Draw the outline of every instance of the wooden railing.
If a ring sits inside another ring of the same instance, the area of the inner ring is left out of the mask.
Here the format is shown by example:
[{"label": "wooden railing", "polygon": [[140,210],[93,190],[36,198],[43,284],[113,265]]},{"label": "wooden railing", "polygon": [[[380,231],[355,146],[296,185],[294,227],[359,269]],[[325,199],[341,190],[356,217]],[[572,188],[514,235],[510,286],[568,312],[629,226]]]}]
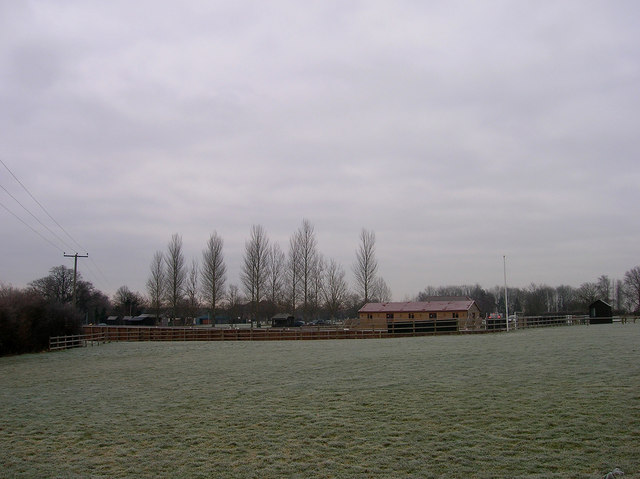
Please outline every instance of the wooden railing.
[{"label": "wooden railing", "polygon": [[87,325],[83,327],[86,334],[104,334],[107,341],[246,341],[319,340],[346,339],[376,339],[406,336],[418,336],[448,334],[461,334],[486,333],[486,330],[468,331],[459,331],[448,328],[424,328],[417,324],[397,325],[390,329],[359,329],[331,327],[262,328],[227,328],[205,327],[174,327],[152,326],[101,326]]},{"label": "wooden railing", "polygon": [[[547,327],[583,325],[589,324],[589,317],[585,315],[558,315],[554,316],[530,316],[518,317],[515,326],[517,329]],[[512,322],[510,322],[510,329],[514,326]]]},{"label": "wooden railing", "polygon": [[49,338],[49,351],[61,350],[97,345],[106,342],[106,332],[102,331],[95,331],[90,333],[77,335],[55,336]]},{"label": "wooden railing", "polygon": [[[436,324],[426,324],[416,321],[396,324],[386,329],[364,329],[333,327],[268,328],[243,328],[195,327],[84,325],[84,335],[53,337],[50,341],[50,350],[79,347],[106,341],[257,341],[356,339],[376,339],[407,336],[420,336],[450,334],[483,334],[505,330],[504,324],[489,328],[485,325],[477,329],[455,329],[448,323],[443,326]],[[589,318],[585,316],[518,317],[517,325],[510,322],[509,330],[517,329],[560,326],[568,326],[589,324]],[[613,318],[613,322],[626,322],[618,318]]]},{"label": "wooden railing", "polygon": [[[514,321],[513,319],[509,321],[509,330],[546,327],[569,326],[585,325],[607,323],[619,323],[636,322],[637,317],[627,316],[618,316],[602,318],[591,318],[587,315],[546,315],[544,316],[523,316],[519,317]],[[504,319],[500,320],[486,320],[484,327],[489,330],[506,330],[506,324]]]},{"label": "wooden railing", "polygon": [[245,341],[268,340],[311,340],[334,339],[366,339],[381,338],[391,336],[385,331],[318,328],[225,328],[203,327],[121,326],[98,326],[88,325],[83,327],[86,334],[104,334],[106,341]]}]

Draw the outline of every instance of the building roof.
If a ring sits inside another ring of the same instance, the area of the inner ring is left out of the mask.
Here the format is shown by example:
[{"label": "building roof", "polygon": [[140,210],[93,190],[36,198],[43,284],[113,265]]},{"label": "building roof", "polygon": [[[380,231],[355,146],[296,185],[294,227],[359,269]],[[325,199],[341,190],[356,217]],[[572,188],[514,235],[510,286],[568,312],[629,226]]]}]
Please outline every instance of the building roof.
[{"label": "building roof", "polygon": [[472,300],[467,296],[424,296],[420,295],[419,302],[443,301],[459,301]]},{"label": "building roof", "polygon": [[594,301],[590,304],[590,308],[591,307],[597,304],[603,304],[609,307],[612,307],[612,305],[605,301],[601,299],[598,299]]},{"label": "building roof", "polygon": [[463,299],[462,298],[454,300],[436,300],[421,302],[398,302],[376,303],[367,303],[358,311],[362,313],[382,313],[421,312],[461,311],[467,311],[475,304],[474,300],[467,298]]}]

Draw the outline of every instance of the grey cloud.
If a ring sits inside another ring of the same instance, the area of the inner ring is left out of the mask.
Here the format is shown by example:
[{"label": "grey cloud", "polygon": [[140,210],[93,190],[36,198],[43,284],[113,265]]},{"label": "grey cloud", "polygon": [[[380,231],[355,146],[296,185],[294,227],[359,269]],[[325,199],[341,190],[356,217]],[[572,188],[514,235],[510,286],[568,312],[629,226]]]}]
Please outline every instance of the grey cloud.
[{"label": "grey cloud", "polygon": [[[24,9],[2,5],[12,25],[1,33],[0,73],[10,80],[0,86],[3,156],[29,186],[81,236],[89,238],[91,253],[109,263],[112,280],[142,291],[149,259],[175,231],[183,234],[190,254],[197,255],[213,228],[223,235],[231,264],[237,266],[251,223],[260,223],[283,246],[304,217],[316,223],[322,249],[350,269],[360,227],[377,230],[382,270],[398,300],[428,285],[464,281],[492,285],[500,281],[502,253],[513,257],[514,282],[577,283],[606,273],[616,277],[635,264],[633,206],[638,202],[637,125],[640,38],[633,21],[639,9],[634,3],[564,2],[458,4],[449,2],[351,3],[248,2],[224,3],[192,1],[177,7],[169,2],[68,2],[61,6],[43,3]],[[7,281],[24,282],[41,275],[58,261],[45,254],[25,273],[9,262]],[[37,249],[14,222],[5,242]],[[115,259],[123,254],[120,273]],[[592,233],[594,221],[602,232]]]}]

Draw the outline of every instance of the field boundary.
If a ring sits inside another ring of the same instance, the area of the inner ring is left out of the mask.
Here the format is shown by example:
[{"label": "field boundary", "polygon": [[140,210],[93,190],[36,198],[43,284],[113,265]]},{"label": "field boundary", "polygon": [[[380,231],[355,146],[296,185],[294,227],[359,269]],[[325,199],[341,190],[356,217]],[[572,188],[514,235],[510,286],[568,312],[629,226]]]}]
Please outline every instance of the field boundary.
[{"label": "field boundary", "polygon": [[106,341],[264,341],[309,340],[364,339],[376,339],[421,336],[468,334],[484,334],[494,332],[485,330],[435,331],[428,332],[412,330],[403,331],[398,329],[393,332],[386,330],[310,327],[290,328],[230,328],[192,327],[142,326],[84,325],[84,332],[89,335],[94,334],[103,334]]},{"label": "field boundary", "polygon": [[397,337],[450,334],[460,334],[457,332],[417,333],[410,332],[402,333],[391,333],[385,330],[369,330],[325,328],[245,328],[179,327],[145,326],[104,326],[88,325],[83,327],[86,334],[103,334],[107,341],[271,341],[294,340],[324,340],[347,339],[377,339]]},{"label": "field boundary", "polygon": [[[635,323],[638,318],[634,316],[630,317],[625,316],[603,317],[597,317],[593,318],[586,315],[547,315],[545,316],[526,316],[518,317],[515,323],[515,329],[523,329],[544,327],[563,326],[589,325],[594,324],[604,324],[619,323],[623,324],[630,323]],[[513,327],[511,321],[509,329]]]},{"label": "field boundary", "polygon": [[63,350],[96,345],[107,342],[107,335],[105,331],[94,331],[89,333],[75,335],[55,336],[49,338],[49,351]]},{"label": "field boundary", "polygon": [[[83,326],[84,334],[76,335],[50,337],[49,350],[54,351],[100,344],[105,342],[176,341],[275,341],[298,340],[373,339],[425,336],[481,334],[505,332],[505,327],[491,327],[486,329],[434,330],[421,330],[418,324],[411,324],[405,328],[377,329],[335,328],[317,327],[283,328],[224,328],[189,326],[178,327],[172,326],[87,325]],[[588,325],[596,322],[585,316],[557,316],[547,317],[519,317],[514,329],[511,324],[509,330],[549,327]],[[616,318],[611,321],[617,323],[636,322],[636,318]]]}]

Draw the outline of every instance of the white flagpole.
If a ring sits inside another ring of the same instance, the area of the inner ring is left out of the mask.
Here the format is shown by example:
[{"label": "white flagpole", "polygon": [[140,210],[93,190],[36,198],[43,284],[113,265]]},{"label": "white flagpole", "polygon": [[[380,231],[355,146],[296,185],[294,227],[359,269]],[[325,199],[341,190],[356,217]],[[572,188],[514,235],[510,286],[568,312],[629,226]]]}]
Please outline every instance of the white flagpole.
[{"label": "white flagpole", "polygon": [[506,323],[506,327],[507,333],[509,330],[509,324],[508,303],[507,278],[506,275],[506,255],[503,255],[503,260],[504,278],[505,300],[505,309]]}]

